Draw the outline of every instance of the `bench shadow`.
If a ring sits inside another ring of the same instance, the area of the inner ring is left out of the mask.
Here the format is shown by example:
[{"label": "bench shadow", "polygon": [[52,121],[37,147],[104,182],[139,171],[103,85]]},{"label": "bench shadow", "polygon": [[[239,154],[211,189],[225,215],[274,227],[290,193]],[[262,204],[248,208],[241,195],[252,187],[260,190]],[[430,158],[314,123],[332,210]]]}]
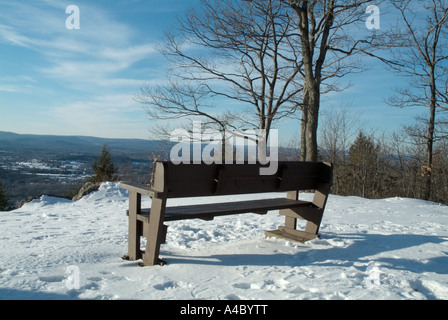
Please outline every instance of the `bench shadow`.
[{"label": "bench shadow", "polygon": [[[306,244],[298,247],[297,252],[292,254],[281,253],[267,254],[222,254],[206,256],[183,256],[163,251],[161,255],[168,265],[179,264],[214,265],[219,266],[239,266],[243,265],[256,266],[309,266],[314,264],[321,266],[353,266],[357,263],[365,264],[372,262],[370,256],[385,252],[415,247],[430,243],[437,244],[448,241],[448,237],[409,234],[397,235],[365,234],[335,234],[327,233],[318,241],[329,240],[343,241],[348,239],[354,240],[352,244],[342,247],[332,247],[325,249],[314,248]],[[440,274],[448,274],[448,252],[442,252],[446,255],[418,261],[415,257],[401,258],[378,257],[373,260],[375,262],[383,264],[392,269],[411,271],[415,273],[432,272]]]}]

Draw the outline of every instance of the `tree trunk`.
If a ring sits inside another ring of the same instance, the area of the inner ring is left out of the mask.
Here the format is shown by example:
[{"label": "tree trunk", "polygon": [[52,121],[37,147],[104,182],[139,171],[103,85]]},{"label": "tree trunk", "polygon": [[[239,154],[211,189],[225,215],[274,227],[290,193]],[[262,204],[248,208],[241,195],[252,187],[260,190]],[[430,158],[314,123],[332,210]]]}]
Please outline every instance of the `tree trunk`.
[{"label": "tree trunk", "polygon": [[306,131],[308,121],[307,118],[308,116],[306,111],[304,107],[302,110],[301,129],[301,136],[300,155],[300,161],[305,161],[307,152],[306,138],[307,130]]},{"label": "tree trunk", "polygon": [[[324,19],[325,22],[318,31],[316,28],[316,23],[314,15],[314,4],[311,4],[307,1],[301,1],[297,4],[290,0],[290,4],[296,12],[298,17],[298,25],[300,36],[304,74],[304,84],[302,129],[301,144],[301,159],[305,161],[317,161],[318,155],[317,135],[320,100],[320,89],[322,78],[322,70],[327,54],[331,28],[334,22],[334,0],[330,0],[325,6]],[[316,34],[320,32],[320,43],[318,55],[316,61],[314,61],[315,51],[318,47],[316,43]]]},{"label": "tree trunk", "polygon": [[318,155],[318,148],[317,139],[318,125],[319,109],[320,101],[319,85],[316,84],[310,91],[309,97],[307,105],[307,120],[305,140],[306,146],[306,154],[305,161],[317,161]]},{"label": "tree trunk", "polygon": [[424,200],[430,200],[431,198],[432,171],[433,167],[433,149],[434,143],[435,125],[436,107],[437,101],[436,92],[436,88],[435,71],[433,66],[430,72],[431,81],[430,86],[431,95],[430,102],[430,116],[428,128],[427,146],[426,155],[426,167],[423,171],[425,179],[425,188],[423,196]]},{"label": "tree trunk", "polygon": [[305,90],[303,107],[302,111],[301,136],[301,161],[317,161],[318,155],[317,133],[318,131],[318,122],[320,102],[320,85],[312,78],[305,82],[307,83]]}]

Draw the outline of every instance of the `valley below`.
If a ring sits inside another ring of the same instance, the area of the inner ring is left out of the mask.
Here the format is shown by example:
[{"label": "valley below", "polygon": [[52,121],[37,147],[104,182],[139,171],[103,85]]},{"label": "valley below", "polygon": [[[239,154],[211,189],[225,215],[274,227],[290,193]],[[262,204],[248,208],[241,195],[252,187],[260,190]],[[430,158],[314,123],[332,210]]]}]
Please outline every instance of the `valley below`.
[{"label": "valley below", "polygon": [[8,205],[9,209],[14,209],[20,206],[24,201],[44,195],[49,195],[58,197],[71,198],[88,179],[93,175],[92,164],[99,156],[104,145],[108,146],[116,169],[118,178],[123,181],[135,181],[141,183],[148,183],[152,167],[152,157],[161,153],[165,146],[163,142],[157,141],[134,139],[110,139],[90,137],[64,136],[21,135],[8,132],[0,132],[0,179],[3,183],[9,200]]}]

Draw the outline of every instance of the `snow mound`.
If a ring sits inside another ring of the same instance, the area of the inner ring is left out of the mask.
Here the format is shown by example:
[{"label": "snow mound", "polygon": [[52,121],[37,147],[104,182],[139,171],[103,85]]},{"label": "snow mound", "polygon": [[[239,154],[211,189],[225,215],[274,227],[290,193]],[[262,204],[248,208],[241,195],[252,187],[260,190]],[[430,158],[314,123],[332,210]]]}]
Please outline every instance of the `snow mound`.
[{"label": "snow mound", "polygon": [[[380,200],[369,200],[357,197],[330,196],[321,229],[321,238],[304,244],[275,239],[264,239],[264,231],[282,225],[282,217],[274,211],[265,216],[247,214],[217,218],[208,222],[197,220],[170,222],[166,244],[161,246],[161,257],[167,261],[168,265],[141,268],[134,262],[124,261],[120,257],[127,252],[127,191],[120,189],[118,183],[105,183],[95,192],[75,201],[43,196],[14,211],[0,213],[0,299],[276,299],[281,300],[314,299],[448,299],[448,207],[414,199],[395,198]],[[170,200],[168,205],[255,198],[261,195]],[[144,206],[150,205],[150,199],[144,199]],[[303,194],[301,198],[310,199],[310,194]],[[265,194],[261,197],[276,196]]]}]

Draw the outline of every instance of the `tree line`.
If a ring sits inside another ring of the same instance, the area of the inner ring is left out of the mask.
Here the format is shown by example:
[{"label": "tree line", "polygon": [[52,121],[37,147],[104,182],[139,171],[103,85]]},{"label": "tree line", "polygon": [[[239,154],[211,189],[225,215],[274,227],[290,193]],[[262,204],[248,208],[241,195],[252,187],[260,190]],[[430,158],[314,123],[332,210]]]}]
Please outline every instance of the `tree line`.
[{"label": "tree line", "polygon": [[[404,126],[399,130],[388,134],[379,132],[367,132],[362,129],[358,118],[345,109],[337,111],[331,111],[323,117],[323,127],[320,137],[320,159],[334,163],[334,184],[331,193],[346,196],[357,196],[376,199],[394,197],[403,197],[428,200],[440,203],[448,204],[448,139],[438,139],[434,145],[432,167],[427,168],[426,143],[425,135],[417,135],[416,132],[427,132],[426,123],[417,118],[415,124]],[[436,132],[448,132],[448,122],[438,124]],[[427,195],[427,176],[431,175],[430,196]]]}]

